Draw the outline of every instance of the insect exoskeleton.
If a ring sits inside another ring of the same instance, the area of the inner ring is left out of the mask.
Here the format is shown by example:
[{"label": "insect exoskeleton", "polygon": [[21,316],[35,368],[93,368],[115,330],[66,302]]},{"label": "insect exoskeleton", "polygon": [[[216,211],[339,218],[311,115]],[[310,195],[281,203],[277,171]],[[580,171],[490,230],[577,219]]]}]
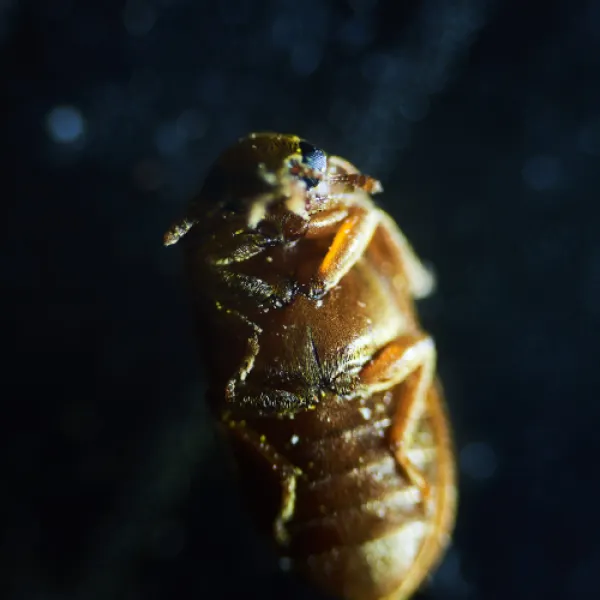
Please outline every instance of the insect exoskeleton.
[{"label": "insect exoskeleton", "polygon": [[442,394],[435,378],[436,355],[434,342],[419,326],[413,301],[432,292],[433,280],[394,221],[371,200],[382,189],[380,183],[341,158],[328,155],[310,143],[290,134],[256,133],[240,140],[220,156],[183,218],[165,234],[165,245],[182,242],[199,338],[209,381],[208,401],[233,449],[243,490],[258,524],[274,540],[281,555],[321,588],[345,600],[372,600],[408,598],[439,560],[450,539],[456,507],[456,487],[452,443]]}]

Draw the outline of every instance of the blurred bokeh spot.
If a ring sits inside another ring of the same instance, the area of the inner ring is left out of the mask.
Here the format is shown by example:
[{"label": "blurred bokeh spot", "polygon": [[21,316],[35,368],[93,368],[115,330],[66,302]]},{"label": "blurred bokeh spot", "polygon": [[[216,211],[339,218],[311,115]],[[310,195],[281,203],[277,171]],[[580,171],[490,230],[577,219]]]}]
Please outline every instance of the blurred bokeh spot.
[{"label": "blurred bokeh spot", "polygon": [[71,106],[57,106],[50,111],[46,118],[46,124],[48,133],[52,140],[57,143],[64,144],[72,143],[80,140],[85,134],[86,123],[81,111],[75,107]]}]

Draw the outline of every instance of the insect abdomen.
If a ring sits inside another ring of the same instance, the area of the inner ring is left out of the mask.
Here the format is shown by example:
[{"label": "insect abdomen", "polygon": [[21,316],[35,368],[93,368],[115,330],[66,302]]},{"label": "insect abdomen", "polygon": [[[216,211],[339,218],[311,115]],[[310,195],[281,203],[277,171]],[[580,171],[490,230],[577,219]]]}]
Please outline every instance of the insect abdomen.
[{"label": "insect abdomen", "polygon": [[[449,441],[444,419],[439,417],[441,399],[434,387],[430,392],[431,410],[423,420],[414,447],[410,450],[411,458],[427,477],[430,486],[427,498],[404,477],[390,449],[389,434],[400,384],[391,390],[363,400],[342,401],[334,397],[325,398],[316,410],[295,415],[294,419],[266,418],[249,420],[246,425],[263,435],[266,443],[299,471],[294,488],[293,510],[285,524],[287,542],[280,552],[291,559],[294,567],[334,595],[352,600],[375,600],[406,597],[414,590],[446,544],[446,526],[454,514],[454,481]],[[248,487],[247,493],[255,498],[253,504],[265,510],[274,510],[276,506],[263,503],[260,498],[277,494],[276,490],[267,491],[254,480]],[[276,520],[273,513],[263,517],[266,523]],[[418,553],[430,556],[417,562]],[[415,573],[415,563],[421,568]]]}]

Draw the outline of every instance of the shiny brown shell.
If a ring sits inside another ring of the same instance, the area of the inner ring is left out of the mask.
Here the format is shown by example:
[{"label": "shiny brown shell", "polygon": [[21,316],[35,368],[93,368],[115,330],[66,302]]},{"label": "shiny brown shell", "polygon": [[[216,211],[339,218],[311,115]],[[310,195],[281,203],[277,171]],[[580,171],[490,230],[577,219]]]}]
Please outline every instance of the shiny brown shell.
[{"label": "shiny brown shell", "polygon": [[333,157],[295,136],[267,133],[250,135],[222,154],[185,216],[164,236],[167,245],[179,241],[183,246],[200,345],[209,380],[208,401],[232,447],[239,469],[242,489],[258,524],[295,568],[322,589],[344,600],[402,599],[412,595],[439,560],[450,539],[456,504],[455,466],[448,421],[440,386],[435,379],[435,347],[431,338],[420,329],[413,300],[431,292],[432,280],[391,218],[374,204],[370,195],[381,190],[380,184],[343,159]]}]

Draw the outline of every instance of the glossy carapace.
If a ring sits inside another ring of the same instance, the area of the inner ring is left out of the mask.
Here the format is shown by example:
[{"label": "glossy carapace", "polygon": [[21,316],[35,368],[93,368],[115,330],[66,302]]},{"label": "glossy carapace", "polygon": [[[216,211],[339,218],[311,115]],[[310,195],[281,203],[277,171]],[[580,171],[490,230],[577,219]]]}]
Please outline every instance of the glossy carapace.
[{"label": "glossy carapace", "polygon": [[240,140],[221,155],[183,217],[164,236],[167,245],[179,242],[183,247],[199,342],[209,381],[208,401],[235,453],[242,489],[259,526],[275,541],[280,555],[322,589],[344,600],[407,599],[420,585],[447,547],[454,520],[456,497],[454,459],[444,401],[435,378],[436,352],[432,338],[420,329],[413,301],[430,293],[434,282],[391,217],[375,205],[371,195],[381,191],[379,182],[348,163],[293,135],[257,133]]}]

